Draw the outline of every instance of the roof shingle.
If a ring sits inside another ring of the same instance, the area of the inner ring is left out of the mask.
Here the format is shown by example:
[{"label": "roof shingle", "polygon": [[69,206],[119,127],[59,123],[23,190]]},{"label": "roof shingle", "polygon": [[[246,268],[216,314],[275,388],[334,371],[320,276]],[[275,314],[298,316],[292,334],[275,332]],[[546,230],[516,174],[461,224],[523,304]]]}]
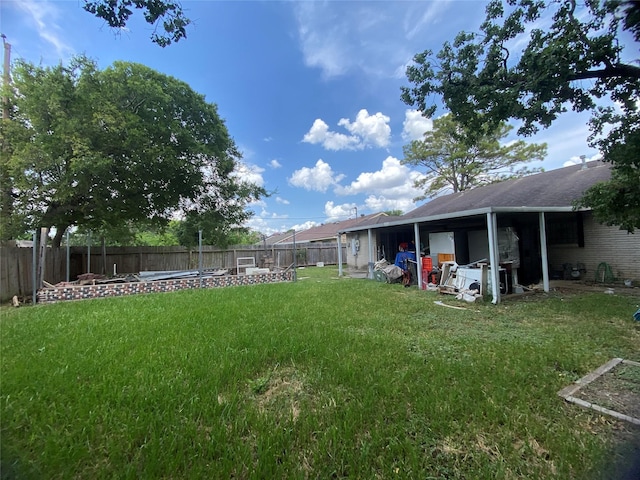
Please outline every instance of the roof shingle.
[{"label": "roof shingle", "polygon": [[492,184],[481,187],[436,198],[429,202],[406,214],[402,218],[419,218],[492,207],[571,207],[574,201],[580,198],[585,190],[596,183],[610,179],[610,164],[597,161],[579,165],[571,166]]}]

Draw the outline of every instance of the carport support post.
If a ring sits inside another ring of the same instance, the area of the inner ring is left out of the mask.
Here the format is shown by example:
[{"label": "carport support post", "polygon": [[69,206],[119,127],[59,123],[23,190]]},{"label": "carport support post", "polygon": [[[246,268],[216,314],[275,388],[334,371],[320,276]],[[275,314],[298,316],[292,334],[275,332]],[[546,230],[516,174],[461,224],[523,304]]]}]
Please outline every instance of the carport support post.
[{"label": "carport support post", "polygon": [[495,213],[489,212],[487,215],[487,224],[490,262],[490,273],[489,278],[492,288],[492,303],[496,304],[500,303],[499,271],[499,265],[497,251],[497,219]]},{"label": "carport support post", "polygon": [[420,240],[419,227],[418,223],[414,223],[414,240],[416,248],[416,260],[417,262],[416,267],[418,287],[419,291],[422,287],[422,261],[420,255]]},{"label": "carport support post", "polygon": [[337,254],[338,260],[338,272],[340,278],[343,275],[342,264],[342,253],[341,238],[341,234],[342,233],[338,232],[337,237],[337,246],[338,250]]},{"label": "carport support post", "polygon": [[549,292],[550,288],[549,284],[548,261],[547,243],[546,236],[546,227],[545,216],[544,212],[539,212],[539,222],[540,238],[542,267],[543,283],[543,288],[545,292]]},{"label": "carport support post", "polygon": [[370,228],[367,230],[368,238],[369,253],[368,272],[368,278],[373,280],[374,276],[374,272],[373,274],[374,269],[373,248],[372,235],[372,231]]}]

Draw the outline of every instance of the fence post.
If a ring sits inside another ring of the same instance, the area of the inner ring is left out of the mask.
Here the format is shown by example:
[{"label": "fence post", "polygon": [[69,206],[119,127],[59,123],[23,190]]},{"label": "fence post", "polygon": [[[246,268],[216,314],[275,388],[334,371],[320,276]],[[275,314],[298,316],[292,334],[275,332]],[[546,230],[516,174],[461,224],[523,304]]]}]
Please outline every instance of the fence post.
[{"label": "fence post", "polygon": [[66,237],[66,274],[65,276],[66,282],[69,282],[70,276],[70,247],[69,242],[70,234],[68,229],[67,228]]},{"label": "fence post", "polygon": [[39,258],[38,269],[38,274],[37,278],[38,288],[42,288],[43,286],[46,269],[45,261],[46,257],[46,252],[48,232],[48,227],[41,227],[40,232]]},{"label": "fence post", "polygon": [[36,251],[37,247],[37,231],[34,231],[33,235],[32,246],[32,296],[33,294],[32,301],[35,306],[37,299],[37,255]]},{"label": "fence post", "polygon": [[199,287],[202,288],[202,272],[203,268],[202,247],[202,231],[200,228],[199,233],[199,253],[198,260],[199,282]]},{"label": "fence post", "polygon": [[87,268],[86,273],[90,273],[91,271],[91,232],[90,229],[87,235]]},{"label": "fence post", "polygon": [[294,228],[293,235],[293,261],[294,269],[293,267],[294,278],[294,282],[298,281],[297,280],[297,252],[296,243],[295,230]]}]

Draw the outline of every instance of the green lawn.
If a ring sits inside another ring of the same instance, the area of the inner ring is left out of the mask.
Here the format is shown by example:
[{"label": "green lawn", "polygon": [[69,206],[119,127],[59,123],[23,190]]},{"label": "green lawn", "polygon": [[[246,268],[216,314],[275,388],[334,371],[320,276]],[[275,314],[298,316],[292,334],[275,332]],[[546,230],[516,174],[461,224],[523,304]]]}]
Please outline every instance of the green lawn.
[{"label": "green lawn", "polygon": [[434,305],[434,300],[456,301],[437,294],[359,279],[337,278],[337,268],[299,269],[299,282],[137,296],[1,310],[1,478],[262,478],[433,478],[488,479],[533,478],[584,479],[610,469],[612,438],[626,427],[610,418],[564,403],[555,392],[615,356],[640,361],[640,327],[632,318],[640,299],[599,293],[576,295],[537,295],[535,300],[507,301],[499,305],[473,304],[465,312]]}]

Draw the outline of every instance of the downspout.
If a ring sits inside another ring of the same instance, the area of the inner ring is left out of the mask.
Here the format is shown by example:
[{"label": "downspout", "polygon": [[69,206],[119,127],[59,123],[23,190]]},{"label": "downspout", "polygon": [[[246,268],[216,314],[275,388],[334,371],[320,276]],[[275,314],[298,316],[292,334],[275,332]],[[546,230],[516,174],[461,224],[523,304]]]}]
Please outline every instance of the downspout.
[{"label": "downspout", "polygon": [[549,292],[550,288],[549,283],[548,260],[547,244],[546,235],[546,227],[545,216],[544,212],[540,212],[539,215],[540,242],[541,248],[541,254],[543,281],[543,286],[544,292]]},{"label": "downspout", "polygon": [[499,266],[496,241],[497,241],[497,221],[496,214],[491,212],[487,214],[487,225],[490,262],[490,280],[492,288],[492,303],[496,304],[500,303],[499,272]]},{"label": "downspout", "polygon": [[338,255],[337,253],[338,261],[338,274],[340,278],[343,274],[342,259],[341,235],[338,231],[337,237],[337,241]]},{"label": "downspout", "polygon": [[373,280],[374,276],[373,270],[374,268],[374,260],[372,236],[372,230],[369,228],[367,232],[368,234],[369,257],[368,268],[368,278]]},{"label": "downspout", "polygon": [[414,223],[414,240],[416,248],[416,266],[418,287],[419,291],[422,287],[422,261],[420,255],[420,240],[419,227],[418,223]]}]

